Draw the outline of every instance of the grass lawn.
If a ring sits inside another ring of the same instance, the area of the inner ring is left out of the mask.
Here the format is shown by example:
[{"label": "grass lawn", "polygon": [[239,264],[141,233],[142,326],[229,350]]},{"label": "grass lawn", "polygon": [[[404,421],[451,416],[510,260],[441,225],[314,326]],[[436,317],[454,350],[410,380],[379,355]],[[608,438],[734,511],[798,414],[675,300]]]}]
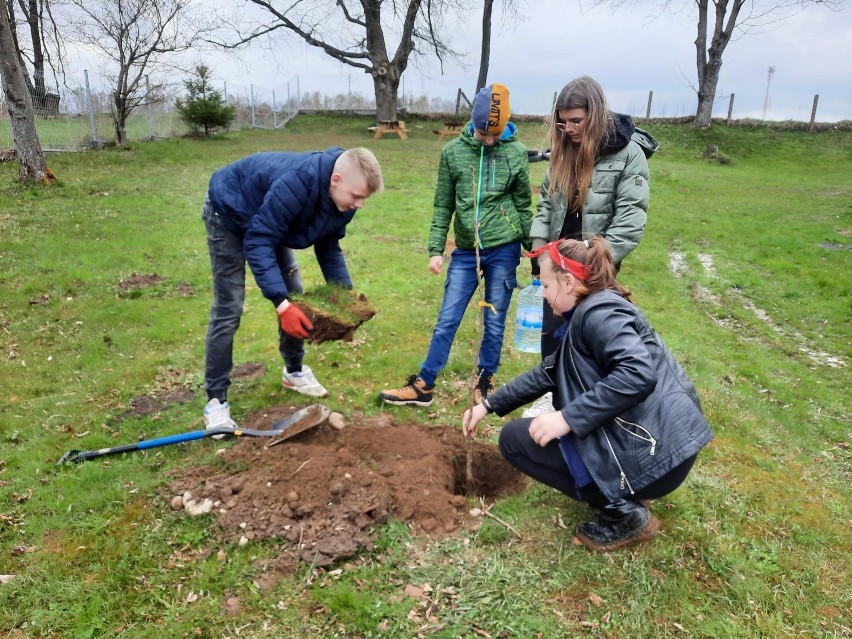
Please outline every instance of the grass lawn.
[{"label": "grass lawn", "polygon": [[[440,303],[444,278],[429,274],[426,245],[439,150],[435,122],[409,121],[410,139],[371,139],[368,119],[300,116],[279,131],[242,131],[204,140],[175,139],[133,144],[132,148],[51,156],[48,162],[60,181],[51,189],[18,185],[16,163],[0,164],[0,339],[4,397],[0,405],[0,576],[0,605],[0,637],[341,637],[852,637],[852,399],[852,179],[852,133],[723,128],[696,131],[687,125],[647,124],[663,146],[650,161],[652,200],[645,238],[623,266],[621,279],[695,381],[717,439],[704,451],[684,487],[653,505],[664,532],[645,546],[595,556],[570,543],[572,531],[587,512],[542,485],[498,501],[491,511],[521,534],[489,517],[476,530],[436,541],[412,535],[405,522],[393,521],[380,531],[376,548],[330,570],[310,568],[272,585],[262,583],[260,565],[276,553],[276,541],[238,544],[221,541],[212,515],[189,519],[171,511],[164,489],[170,477],[199,463],[215,464],[217,444],[208,440],[62,467],[54,463],[68,449],[98,449],[201,427],[203,353],[210,298],[210,271],[200,210],[209,176],[216,168],[256,151],[369,146],[382,162],[387,190],[359,211],[342,243],[356,288],[379,310],[352,341],[309,345],[306,360],[331,392],[327,405],[349,417],[389,414],[398,422],[459,429],[476,348],[477,320],[468,312],[429,410],[382,406],[376,394],[418,371]],[[235,348],[235,361],[264,363],[270,372],[258,379],[236,383],[230,395],[235,419],[281,400],[279,357],[270,306],[250,280],[246,308]],[[138,417],[131,415],[134,399],[185,387],[196,390],[195,399]],[[537,357],[515,351],[509,327],[497,385],[533,365]],[[323,282],[311,250],[300,259],[307,288]],[[521,140],[530,147],[542,147],[542,125],[520,124]],[[715,143],[730,164],[701,157]],[[547,164],[530,164],[532,184],[540,184]],[[128,285],[141,274],[155,285],[139,288]],[[239,611],[225,612],[229,597],[239,597]],[[521,264],[518,284],[529,284],[529,270]]]}]

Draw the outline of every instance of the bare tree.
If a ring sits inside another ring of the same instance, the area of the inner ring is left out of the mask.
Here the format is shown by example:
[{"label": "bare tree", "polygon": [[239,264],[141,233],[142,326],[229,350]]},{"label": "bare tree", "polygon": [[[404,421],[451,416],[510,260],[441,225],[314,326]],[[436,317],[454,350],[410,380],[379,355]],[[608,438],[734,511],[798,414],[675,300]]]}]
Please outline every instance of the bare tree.
[{"label": "bare tree", "polygon": [[[265,17],[262,23],[248,33],[239,35],[237,42],[225,46],[235,47],[279,30],[289,30],[310,45],[319,49],[338,61],[360,69],[372,76],[378,120],[397,120],[397,94],[402,74],[406,69],[412,54],[419,53],[418,44],[431,49],[441,62],[455,53],[440,39],[439,32],[444,14],[454,6],[453,0],[340,0],[332,3],[326,0],[304,0],[275,6],[276,0],[249,0],[262,9]],[[386,34],[398,34],[398,44],[392,58],[388,51]]]},{"label": "bare tree", "polygon": [[473,95],[475,95],[486,85],[488,72],[490,64],[490,53],[491,37],[492,17],[494,0],[484,0],[483,6],[482,23],[481,53],[480,58],[480,65],[476,88]]},{"label": "bare tree", "polygon": [[[51,0],[19,0],[10,3],[10,21],[15,48],[23,71],[28,66],[32,67],[32,78],[24,71],[24,78],[30,92],[36,113],[55,114],[58,110],[58,94],[49,94],[46,84],[47,71],[53,71],[54,77],[57,70],[62,71],[62,43],[52,13]],[[18,29],[19,25],[26,25],[19,34]]]},{"label": "bare tree", "polygon": [[20,181],[51,183],[56,179],[47,166],[35,126],[35,119],[32,101],[16,46],[10,17],[13,13],[12,0],[0,0],[1,9],[0,14],[0,79],[6,97],[17,157],[19,161],[19,177]]},{"label": "bare tree", "polygon": [[[482,88],[486,86],[488,73],[490,64],[490,59],[492,24],[492,20],[494,0],[483,0],[482,29],[480,66],[476,89],[474,95]],[[512,22],[517,21],[518,15],[517,0],[504,0],[503,5],[504,20],[508,19]]]},{"label": "bare tree", "polygon": [[116,142],[121,145],[127,144],[126,121],[133,110],[147,103],[163,93],[165,81],[156,81],[156,72],[161,70],[169,57],[190,49],[202,30],[188,10],[195,0],[67,0],[73,9],[67,13],[69,39],[98,51],[107,62],[105,73],[112,83],[112,105]]},{"label": "bare tree", "polygon": [[[843,0],[691,0],[697,10],[696,62],[698,79],[696,90],[698,100],[695,121],[696,128],[707,128],[711,123],[713,103],[716,93],[722,65],[723,53],[735,34],[741,36],[747,35],[757,29],[770,28],[791,15],[803,11],[809,4],[822,5],[832,10],[840,10]],[[641,4],[636,0],[593,0],[590,4],[597,6],[606,5],[617,7]],[[657,1],[659,13],[668,12],[676,0]],[[712,5],[713,11],[712,20],[709,12]],[[648,6],[641,2],[642,7]]]}]

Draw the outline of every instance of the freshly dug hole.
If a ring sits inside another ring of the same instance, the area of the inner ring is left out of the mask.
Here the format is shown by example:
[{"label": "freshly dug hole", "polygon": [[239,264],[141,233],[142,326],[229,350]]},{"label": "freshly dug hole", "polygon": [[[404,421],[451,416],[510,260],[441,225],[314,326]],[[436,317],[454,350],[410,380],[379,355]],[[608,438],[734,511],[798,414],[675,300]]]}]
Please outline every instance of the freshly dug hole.
[{"label": "freshly dug hole", "polygon": [[[474,441],[474,473],[477,489],[468,495],[464,490],[465,466],[465,442],[462,433],[453,427],[394,424],[387,415],[369,418],[352,415],[346,429],[339,432],[326,423],[266,450],[261,439],[242,438],[221,455],[228,468],[197,467],[171,482],[167,500],[190,489],[197,498],[212,498],[219,537],[232,543],[271,538],[280,540],[280,551],[268,569],[290,573],[302,562],[327,565],[371,546],[379,529],[390,519],[407,522],[415,533],[440,539],[471,523],[466,496],[492,499],[524,490],[526,479],[503,460],[496,447]],[[245,428],[263,429],[294,412],[297,407],[276,406],[241,420]]]}]

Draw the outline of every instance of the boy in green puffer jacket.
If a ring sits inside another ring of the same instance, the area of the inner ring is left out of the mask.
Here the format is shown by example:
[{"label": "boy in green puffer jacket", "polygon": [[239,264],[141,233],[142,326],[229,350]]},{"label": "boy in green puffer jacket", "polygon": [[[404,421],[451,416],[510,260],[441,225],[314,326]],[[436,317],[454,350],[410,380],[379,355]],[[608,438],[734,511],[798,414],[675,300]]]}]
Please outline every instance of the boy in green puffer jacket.
[{"label": "boy in green puffer jacket", "polygon": [[443,269],[443,256],[452,220],[456,247],[451,254],[443,300],[426,358],[417,374],[410,376],[402,388],[380,392],[380,398],[389,404],[427,406],[432,403],[435,380],[447,362],[451,346],[465,310],[478,285],[478,271],[482,273],[485,283],[485,305],[483,309],[483,334],[479,352],[475,395],[477,403],[493,389],[493,377],[499,366],[507,313],[516,282],[516,271],[523,248],[530,249],[529,231],[532,219],[527,149],[517,139],[517,128],[509,120],[509,91],[503,84],[492,84],[479,91],[474,99],[470,121],[458,137],[446,145],[441,153],[428,246],[430,271],[437,276]]}]

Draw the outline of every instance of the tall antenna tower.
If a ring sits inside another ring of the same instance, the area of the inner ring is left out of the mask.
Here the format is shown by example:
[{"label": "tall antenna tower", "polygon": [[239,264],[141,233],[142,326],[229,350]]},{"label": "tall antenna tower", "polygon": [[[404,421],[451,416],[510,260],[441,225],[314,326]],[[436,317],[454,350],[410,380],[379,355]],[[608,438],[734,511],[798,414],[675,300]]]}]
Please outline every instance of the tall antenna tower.
[{"label": "tall antenna tower", "polygon": [[764,102],[763,117],[765,121],[767,112],[770,109],[771,101],[769,94],[770,85],[776,69],[774,65],[770,65],[768,68],[768,73],[766,91]]}]

